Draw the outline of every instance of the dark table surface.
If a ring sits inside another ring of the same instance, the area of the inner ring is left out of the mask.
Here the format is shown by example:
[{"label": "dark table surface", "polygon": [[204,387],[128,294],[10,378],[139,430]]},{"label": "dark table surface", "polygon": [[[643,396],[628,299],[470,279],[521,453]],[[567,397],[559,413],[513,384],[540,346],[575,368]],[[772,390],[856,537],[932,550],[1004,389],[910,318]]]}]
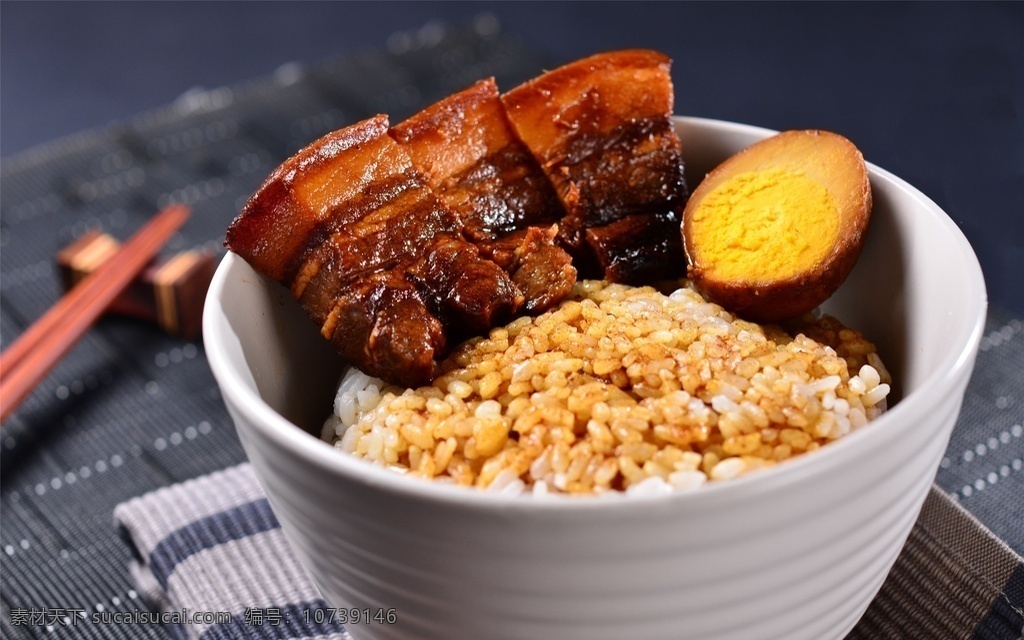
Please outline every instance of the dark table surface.
[{"label": "dark table surface", "polygon": [[[243,199],[284,155],[329,125],[341,126],[387,91],[388,111],[397,122],[439,90],[466,87],[485,71],[450,42],[430,58],[418,54],[447,33],[442,25],[459,25],[491,43],[485,67],[508,82],[591,53],[625,47],[657,48],[673,57],[677,113],[779,128],[823,128],[845,134],[875,163],[920,188],[946,210],[973,244],[985,272],[992,310],[964,411],[936,483],[1019,552],[1024,546],[1019,504],[1024,396],[1024,286],[1024,3],[473,3],[162,3],[22,2],[4,0],[0,5],[0,264],[0,342],[6,344],[53,301],[51,257],[82,225],[96,223],[125,233],[172,195],[195,199],[195,214],[172,250],[203,243],[220,250],[223,229]],[[201,342],[184,342],[127,322],[108,321],[97,327],[36,392],[0,433],[0,562],[0,637],[166,637],[164,632],[141,626],[51,635],[42,627],[12,627],[10,610],[18,605],[140,607],[124,569],[127,551],[111,532],[112,506],[136,494],[241,462],[244,458],[204,360]],[[356,59],[367,87],[349,87],[360,109],[323,111],[323,81],[335,82]],[[230,137],[215,113],[203,111],[225,86],[234,87]],[[109,182],[133,174],[117,163],[137,152],[149,159],[146,184]],[[408,84],[373,77],[372,68],[383,60],[389,73],[410,73]],[[202,148],[190,148],[189,127],[206,127]],[[104,197],[81,199],[85,186]]]}]

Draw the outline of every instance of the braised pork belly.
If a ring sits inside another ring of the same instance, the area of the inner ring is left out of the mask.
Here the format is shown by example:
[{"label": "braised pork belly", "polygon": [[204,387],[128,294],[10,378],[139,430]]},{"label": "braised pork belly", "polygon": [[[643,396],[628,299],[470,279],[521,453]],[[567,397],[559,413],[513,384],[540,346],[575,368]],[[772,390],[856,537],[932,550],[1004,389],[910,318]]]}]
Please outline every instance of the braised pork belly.
[{"label": "braised pork belly", "polygon": [[557,304],[571,293],[578,274],[632,284],[680,276],[686,271],[678,226],[686,195],[679,144],[671,120],[673,98],[668,59],[655,52],[635,50],[602,54],[553,70],[502,95],[491,78],[432,105],[393,128],[383,114],[326,135],[284,162],[262,184],[227,230],[226,245],[260,272],[286,286],[346,361],[369,374],[402,386],[420,386],[435,377],[438,363],[458,342],[479,335],[521,313],[537,314]]},{"label": "braised pork belly", "polygon": [[505,269],[524,295],[524,310],[531,313],[544,311],[568,295],[576,281],[576,271],[568,254],[555,243],[558,222],[565,214],[555,191],[528,150],[516,137],[508,122],[494,80],[486,79],[433,105],[392,128],[391,134],[408,152],[416,168],[423,174],[436,194],[462,220],[465,236],[480,248],[481,252]]},{"label": "braised pork belly", "polygon": [[[654,249],[663,256],[665,274],[682,276],[685,266],[679,226],[687,192],[682,170],[681,147],[671,119],[674,101],[669,59],[660,53],[644,50],[631,50],[596,55],[555,69],[509,91],[501,99],[515,131],[537,159],[562,200],[567,213],[560,223],[560,238],[579,254],[587,250],[604,270],[601,276],[616,282],[642,283],[651,266],[645,251]],[[651,231],[664,226],[661,222],[674,222],[676,231],[650,245],[653,233],[631,233],[630,244],[601,242],[608,232],[589,237],[587,232],[635,215],[648,216],[645,223],[631,222],[630,229],[652,224]],[[623,258],[636,255],[635,262]],[[616,253],[607,253],[614,245]]]}]

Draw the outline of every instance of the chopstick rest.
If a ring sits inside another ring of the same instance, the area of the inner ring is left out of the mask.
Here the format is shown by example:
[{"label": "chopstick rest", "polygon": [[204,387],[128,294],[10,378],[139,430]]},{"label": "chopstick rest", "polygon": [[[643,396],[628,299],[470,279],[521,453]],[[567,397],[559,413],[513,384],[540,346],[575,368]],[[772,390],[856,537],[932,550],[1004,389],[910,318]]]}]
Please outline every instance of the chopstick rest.
[{"label": "chopstick rest", "polygon": [[0,355],[0,421],[5,420],[40,381],[150,262],[167,240],[187,219],[190,213],[186,206],[173,205],[161,211],[128,240],[118,252],[64,296]]},{"label": "chopstick rest", "polygon": [[[200,251],[184,251],[164,260],[159,259],[147,266],[111,304],[104,313],[134,317],[156,325],[168,333],[190,340],[199,335],[205,296],[216,267],[213,255]],[[58,253],[56,261],[64,290],[69,291],[116,254],[120,245],[116,239],[97,230],[92,230],[81,236]]]}]

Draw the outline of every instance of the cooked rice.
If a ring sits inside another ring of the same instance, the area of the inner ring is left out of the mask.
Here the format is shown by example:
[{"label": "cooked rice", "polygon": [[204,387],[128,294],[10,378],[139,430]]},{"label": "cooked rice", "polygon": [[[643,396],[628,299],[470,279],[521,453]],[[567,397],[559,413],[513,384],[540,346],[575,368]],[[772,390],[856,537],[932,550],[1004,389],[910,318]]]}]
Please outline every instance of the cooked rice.
[{"label": "cooked rice", "polygon": [[883,411],[891,380],[872,343],[832,318],[805,318],[794,338],[776,326],[761,326],[738,319],[685,285],[668,295],[653,289],[582,280],[568,301],[536,318],[524,317],[460,346],[442,365],[443,374],[430,386],[414,389],[393,388],[352,368],[342,380],[335,403],[335,415],[325,423],[323,437],[342,450],[400,472],[512,494],[655,493],[696,488],[708,481],[728,480],[811,451],[862,426]]}]

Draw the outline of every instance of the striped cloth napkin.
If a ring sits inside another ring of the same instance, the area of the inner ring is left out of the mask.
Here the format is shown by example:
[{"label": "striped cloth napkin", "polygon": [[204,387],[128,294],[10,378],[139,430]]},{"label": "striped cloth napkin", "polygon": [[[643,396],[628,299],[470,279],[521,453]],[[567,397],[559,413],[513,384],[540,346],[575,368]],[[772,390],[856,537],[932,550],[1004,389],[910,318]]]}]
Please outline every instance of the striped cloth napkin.
[{"label": "striped cloth napkin", "polygon": [[[293,554],[249,463],[199,478],[166,487],[119,505],[113,515],[134,555],[131,570],[140,594],[166,617],[166,626],[175,638],[194,640],[288,640],[351,640],[339,621],[344,610],[329,607]],[[874,602],[846,640],[915,639],[1019,640],[1024,629],[1024,565],[1022,559],[939,489],[934,486],[902,553]]]},{"label": "striped cloth napkin", "polygon": [[305,640],[350,640],[335,610],[330,608],[294,556],[249,463],[167,487],[119,505],[113,515],[134,556],[130,569],[140,595],[165,617],[165,625],[175,638],[211,640],[276,640],[295,637]]}]

